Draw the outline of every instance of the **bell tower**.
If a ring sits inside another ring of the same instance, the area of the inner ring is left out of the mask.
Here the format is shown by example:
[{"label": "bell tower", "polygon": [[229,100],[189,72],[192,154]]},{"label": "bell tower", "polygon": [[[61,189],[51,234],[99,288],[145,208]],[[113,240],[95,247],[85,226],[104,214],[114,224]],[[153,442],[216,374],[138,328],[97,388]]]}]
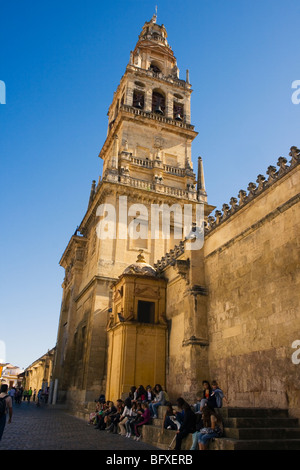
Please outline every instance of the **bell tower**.
[{"label": "bell tower", "polygon": [[150,21],[145,23],[134,50],[130,54],[130,59],[120,83],[114,95],[113,100],[108,112],[108,129],[106,141],[99,155],[103,160],[103,180],[143,188],[164,195],[197,202],[196,178],[192,168],[191,153],[191,144],[197,134],[191,124],[190,101],[192,91],[187,72],[186,80],[180,79],[176,59],[167,39],[167,33],[165,27],[156,23],[156,14]]},{"label": "bell tower", "polygon": [[[89,401],[97,390],[105,388],[107,381],[108,342],[111,335],[107,330],[109,313],[113,306],[113,295],[111,284],[117,281],[126,268],[134,262],[141,249],[146,263],[152,266],[184,239],[183,226],[175,216],[174,206],[183,214],[187,205],[195,213],[197,208],[204,207],[204,216],[213,210],[207,203],[202,165],[199,160],[200,175],[197,179],[192,167],[191,148],[197,133],[191,123],[190,101],[192,92],[188,71],[185,80],[180,78],[176,59],[169,43],[164,25],[157,25],[155,14],[152,19],[144,24],[135,47],[109,107],[107,135],[99,156],[103,161],[103,172],[97,184],[93,181],[86,212],[80,224],[71,238],[59,262],[65,270],[62,305],[57,343],[56,359],[53,377],[59,381],[60,396],[68,396],[75,401]],[[169,207],[169,232],[166,236],[160,212],[159,228],[153,237],[152,206]],[[135,227],[144,236],[132,237],[128,232],[129,227]],[[157,320],[157,338],[166,328],[162,321]],[[141,297],[140,302],[150,302],[154,299]],[[113,325],[112,331],[124,331],[117,325]],[[131,278],[126,276],[128,286]],[[116,384],[113,389],[120,391]],[[154,327],[152,322],[147,328]],[[111,210],[110,217],[105,216]]]}]

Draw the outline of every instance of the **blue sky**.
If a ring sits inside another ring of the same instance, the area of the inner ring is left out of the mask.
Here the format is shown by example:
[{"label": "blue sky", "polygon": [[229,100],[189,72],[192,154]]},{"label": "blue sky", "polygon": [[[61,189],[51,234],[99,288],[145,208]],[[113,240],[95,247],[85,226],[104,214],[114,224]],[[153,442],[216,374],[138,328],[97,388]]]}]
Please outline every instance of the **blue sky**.
[{"label": "blue sky", "polygon": [[71,236],[81,221],[87,207],[91,183],[102,172],[98,154],[105,140],[107,128],[107,111],[145,20],[149,22],[158,4],[158,23],[165,25],[170,43],[177,59],[181,78],[185,78],[185,71],[189,68],[192,87],[192,122],[199,134],[193,144],[193,159],[195,167],[198,156],[202,155],[209,202],[220,208],[261,173],[265,175],[268,165],[276,165],[279,156],[287,156],[292,145],[300,146],[300,106],[292,103],[292,82],[300,79],[298,27],[300,16],[300,0],[186,0],[141,1],[51,0],[2,0],[0,4],[0,79],[6,83],[6,105],[0,105],[0,152],[1,228],[0,313],[1,317],[0,340],[6,344],[6,360],[24,368],[55,345],[61,300],[64,273],[58,262]]}]

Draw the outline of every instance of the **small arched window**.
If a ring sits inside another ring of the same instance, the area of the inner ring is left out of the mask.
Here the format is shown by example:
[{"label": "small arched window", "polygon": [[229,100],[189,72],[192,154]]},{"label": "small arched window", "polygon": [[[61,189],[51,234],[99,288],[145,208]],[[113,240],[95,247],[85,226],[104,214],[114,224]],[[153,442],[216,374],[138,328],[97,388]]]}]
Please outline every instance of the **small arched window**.
[{"label": "small arched window", "polygon": [[153,91],[152,98],[152,112],[158,114],[164,115],[165,113],[165,109],[166,105],[165,100],[166,102],[165,97],[161,92],[157,91]]},{"label": "small arched window", "polygon": [[144,93],[138,90],[134,90],[133,97],[133,107],[140,109],[143,109],[144,107]]},{"label": "small arched window", "polygon": [[151,71],[158,74],[159,73],[161,73],[161,69],[160,68],[157,64],[153,63],[151,63],[150,68]]},{"label": "small arched window", "polygon": [[175,101],[174,100],[173,107],[173,117],[175,120],[182,121],[184,118],[184,105]]}]

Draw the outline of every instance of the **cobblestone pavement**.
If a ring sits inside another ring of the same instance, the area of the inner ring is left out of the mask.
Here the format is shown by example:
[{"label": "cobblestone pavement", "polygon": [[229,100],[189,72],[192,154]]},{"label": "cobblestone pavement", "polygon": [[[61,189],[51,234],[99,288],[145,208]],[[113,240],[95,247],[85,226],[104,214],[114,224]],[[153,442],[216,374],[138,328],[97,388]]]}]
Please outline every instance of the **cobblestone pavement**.
[{"label": "cobblestone pavement", "polygon": [[43,405],[39,408],[33,403],[22,402],[19,406],[14,403],[12,423],[6,424],[3,436],[0,442],[0,450],[115,450],[113,451],[124,450],[138,451],[147,450],[156,450],[158,449],[141,441],[137,442],[132,439],[126,438],[122,436],[95,429],[85,421],[68,414],[65,409],[54,406]]}]

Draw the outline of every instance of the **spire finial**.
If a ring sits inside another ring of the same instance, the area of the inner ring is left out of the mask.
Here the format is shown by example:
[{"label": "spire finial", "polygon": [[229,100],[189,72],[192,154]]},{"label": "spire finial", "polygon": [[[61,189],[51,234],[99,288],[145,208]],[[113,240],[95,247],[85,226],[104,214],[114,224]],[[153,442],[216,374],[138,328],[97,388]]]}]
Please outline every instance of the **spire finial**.
[{"label": "spire finial", "polygon": [[157,20],[157,5],[155,8],[155,13],[152,18],[151,21],[151,22],[155,24]]},{"label": "spire finial", "polygon": [[94,180],[93,179],[90,193],[89,206],[90,206],[94,198],[96,191],[96,181]]},{"label": "spire finial", "polygon": [[201,157],[199,155],[198,160],[198,175],[197,186],[198,200],[200,200],[203,196],[205,200],[206,198],[205,181],[204,177],[203,162]]},{"label": "spire finial", "polygon": [[142,249],[139,250],[139,255],[137,257],[137,263],[144,263],[146,262],[144,256],[144,250]]}]

